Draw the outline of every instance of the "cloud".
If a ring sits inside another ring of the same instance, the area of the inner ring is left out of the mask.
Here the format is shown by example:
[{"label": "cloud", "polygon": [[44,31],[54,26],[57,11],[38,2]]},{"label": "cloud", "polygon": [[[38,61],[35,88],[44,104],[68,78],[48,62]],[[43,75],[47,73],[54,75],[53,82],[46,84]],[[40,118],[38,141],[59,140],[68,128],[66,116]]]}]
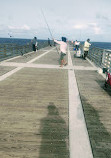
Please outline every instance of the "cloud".
[{"label": "cloud", "polygon": [[109,18],[107,16],[97,13],[96,15],[96,19],[105,20],[107,20],[108,22]]},{"label": "cloud", "polygon": [[102,33],[102,31],[100,27],[95,26],[94,29],[94,33],[97,35]]},{"label": "cloud", "polygon": [[30,30],[30,27],[27,25],[23,25],[22,29],[26,30]]},{"label": "cloud", "polygon": [[100,26],[98,26],[98,24],[94,22],[90,23],[84,23],[86,24],[82,23],[84,24],[79,24],[73,25],[73,29],[84,30],[85,31],[86,30],[87,31],[88,30],[96,35],[98,34],[102,34],[102,30]]},{"label": "cloud", "polygon": [[99,27],[97,23],[89,23],[88,25],[94,32],[94,34],[98,35],[96,34],[101,34],[102,33],[102,29]]},{"label": "cloud", "polygon": [[30,27],[28,25],[24,24],[23,26],[8,26],[9,29],[16,30],[30,30]]},{"label": "cloud", "polygon": [[88,25],[86,24],[77,24],[72,27],[75,29],[87,29]]},{"label": "cloud", "polygon": [[7,28],[7,26],[3,24],[0,24],[0,30],[6,30]]},{"label": "cloud", "polygon": [[90,27],[94,27],[97,26],[97,23],[93,22],[95,23],[88,23],[89,28]]}]

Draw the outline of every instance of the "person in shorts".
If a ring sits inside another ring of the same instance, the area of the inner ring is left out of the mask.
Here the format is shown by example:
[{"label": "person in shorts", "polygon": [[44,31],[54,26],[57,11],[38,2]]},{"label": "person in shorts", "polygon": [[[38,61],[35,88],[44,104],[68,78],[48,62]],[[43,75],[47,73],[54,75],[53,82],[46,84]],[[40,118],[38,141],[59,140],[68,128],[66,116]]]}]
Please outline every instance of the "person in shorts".
[{"label": "person in shorts", "polygon": [[67,63],[64,57],[66,56],[67,48],[66,37],[62,37],[62,41],[58,41],[56,40],[53,41],[60,45],[60,59],[61,63],[60,67],[63,67],[63,65],[67,65]]}]

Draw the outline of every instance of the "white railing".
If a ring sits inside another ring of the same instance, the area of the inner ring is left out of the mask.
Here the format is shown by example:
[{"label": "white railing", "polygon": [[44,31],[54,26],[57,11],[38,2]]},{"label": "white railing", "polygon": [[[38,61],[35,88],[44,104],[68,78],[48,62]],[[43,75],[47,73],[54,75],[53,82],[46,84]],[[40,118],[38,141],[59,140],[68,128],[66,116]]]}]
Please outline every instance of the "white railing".
[{"label": "white railing", "polygon": [[96,47],[94,47],[90,49],[88,54],[88,58],[93,62],[99,67],[103,69],[103,68],[107,68],[108,71],[111,71],[111,50],[98,48]]}]

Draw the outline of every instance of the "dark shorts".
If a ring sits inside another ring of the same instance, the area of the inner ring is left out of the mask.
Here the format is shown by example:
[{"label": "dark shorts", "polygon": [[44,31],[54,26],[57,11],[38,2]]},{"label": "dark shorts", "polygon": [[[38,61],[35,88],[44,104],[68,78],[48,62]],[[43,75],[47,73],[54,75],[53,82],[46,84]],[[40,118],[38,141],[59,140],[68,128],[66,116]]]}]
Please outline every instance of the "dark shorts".
[{"label": "dark shorts", "polygon": [[32,48],[33,46],[33,51],[36,51],[36,48],[34,43],[33,45]]},{"label": "dark shorts", "polygon": [[83,56],[84,60],[87,56],[88,54],[88,51],[84,51],[84,58]]},{"label": "dark shorts", "polygon": [[65,55],[67,55],[65,53],[61,52],[60,60],[63,60]]},{"label": "dark shorts", "polygon": [[87,56],[88,55],[88,51],[84,51],[84,55]]}]

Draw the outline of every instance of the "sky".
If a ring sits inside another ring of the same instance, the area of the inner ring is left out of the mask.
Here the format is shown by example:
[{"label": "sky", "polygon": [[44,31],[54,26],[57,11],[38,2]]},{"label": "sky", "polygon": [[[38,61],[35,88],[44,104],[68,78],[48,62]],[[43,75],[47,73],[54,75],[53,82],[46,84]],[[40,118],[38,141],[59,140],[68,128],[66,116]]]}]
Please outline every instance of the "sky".
[{"label": "sky", "polygon": [[46,39],[50,38],[59,39],[63,36],[67,37],[69,40],[73,40],[84,41],[89,37],[91,41],[100,42],[111,42],[111,0],[17,0],[19,1],[13,0],[0,0],[0,38],[4,37],[7,38],[11,36],[14,38],[22,38],[31,39],[35,36],[39,39]]}]

